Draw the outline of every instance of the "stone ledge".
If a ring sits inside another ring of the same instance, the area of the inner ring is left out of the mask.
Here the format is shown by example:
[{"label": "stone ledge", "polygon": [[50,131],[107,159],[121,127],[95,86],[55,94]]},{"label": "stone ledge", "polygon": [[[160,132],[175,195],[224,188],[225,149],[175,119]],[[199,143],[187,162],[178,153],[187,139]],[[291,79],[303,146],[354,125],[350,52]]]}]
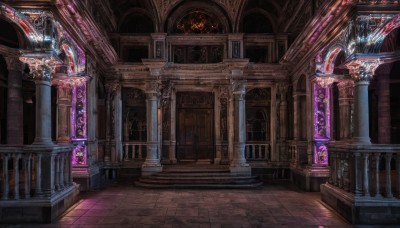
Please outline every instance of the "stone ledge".
[{"label": "stone ledge", "polygon": [[0,224],[4,224],[11,223],[15,224],[26,223],[50,223],[54,221],[65,211],[71,206],[78,201],[79,195],[79,186],[75,184],[75,185],[69,187],[63,191],[59,194],[57,194],[50,198],[46,199],[35,199],[35,198],[24,200],[13,200],[1,201],[0,212]]},{"label": "stone ledge", "polygon": [[383,225],[396,225],[400,224],[400,199],[396,198],[379,198],[375,199],[372,197],[356,197],[351,193],[345,191],[329,184],[321,184],[321,199],[346,219],[353,224]]}]

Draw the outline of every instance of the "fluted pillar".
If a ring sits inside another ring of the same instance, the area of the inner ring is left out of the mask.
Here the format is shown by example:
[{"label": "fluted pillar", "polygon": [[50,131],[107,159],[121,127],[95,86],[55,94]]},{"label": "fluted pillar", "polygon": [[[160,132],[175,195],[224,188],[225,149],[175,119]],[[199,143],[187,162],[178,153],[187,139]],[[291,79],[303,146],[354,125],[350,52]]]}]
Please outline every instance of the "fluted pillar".
[{"label": "fluted pillar", "polygon": [[7,144],[23,144],[23,113],[22,111],[23,107],[22,84],[22,75],[23,65],[18,58],[10,57],[6,57],[5,59],[7,63],[8,73],[8,85],[7,108]]},{"label": "fluted pillar", "polygon": [[57,143],[69,143],[70,139],[70,119],[71,97],[71,88],[69,85],[65,84],[66,85],[58,85],[57,92],[58,90],[57,97]]},{"label": "fluted pillar", "polygon": [[352,135],[351,122],[351,115],[353,107],[353,89],[354,85],[353,81],[349,80],[343,80],[345,81],[341,81],[337,84],[339,92],[339,118],[340,140],[347,140],[351,139]]}]

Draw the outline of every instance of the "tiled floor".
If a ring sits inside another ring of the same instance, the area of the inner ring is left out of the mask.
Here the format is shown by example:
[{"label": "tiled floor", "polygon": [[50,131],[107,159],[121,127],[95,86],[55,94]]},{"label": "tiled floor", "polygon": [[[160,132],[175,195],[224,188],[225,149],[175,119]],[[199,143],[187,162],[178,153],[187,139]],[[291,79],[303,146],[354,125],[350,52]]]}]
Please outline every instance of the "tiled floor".
[{"label": "tiled floor", "polygon": [[[259,227],[352,227],[345,221],[321,203],[319,193],[310,193],[298,191],[288,186],[280,185],[278,186],[267,186],[254,190],[154,190],[139,188],[132,186],[114,186],[102,191],[88,194],[68,211],[56,224],[39,225],[36,227],[109,227],[113,228],[126,227]],[[32,227],[32,225],[16,226],[19,227]]]}]

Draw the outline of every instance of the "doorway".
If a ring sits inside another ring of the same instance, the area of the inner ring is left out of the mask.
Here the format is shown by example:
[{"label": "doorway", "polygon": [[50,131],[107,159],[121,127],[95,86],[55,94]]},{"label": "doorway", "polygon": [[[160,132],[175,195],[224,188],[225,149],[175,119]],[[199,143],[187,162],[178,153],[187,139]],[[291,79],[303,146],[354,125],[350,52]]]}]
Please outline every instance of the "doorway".
[{"label": "doorway", "polygon": [[214,117],[213,103],[214,98],[212,93],[196,92],[181,92],[177,94],[177,160],[181,162],[190,162],[207,161],[212,162],[214,155]]}]

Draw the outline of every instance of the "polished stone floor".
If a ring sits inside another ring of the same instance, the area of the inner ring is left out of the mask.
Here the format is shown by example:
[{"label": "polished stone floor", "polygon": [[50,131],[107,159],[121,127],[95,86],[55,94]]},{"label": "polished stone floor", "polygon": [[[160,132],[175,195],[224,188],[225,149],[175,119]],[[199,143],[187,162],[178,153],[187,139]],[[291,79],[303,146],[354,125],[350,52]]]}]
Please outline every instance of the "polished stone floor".
[{"label": "polished stone floor", "polygon": [[320,201],[320,194],[299,191],[289,185],[280,185],[266,186],[253,190],[166,190],[145,189],[126,185],[115,185],[104,190],[83,195],[81,200],[65,213],[56,224],[42,225],[17,225],[12,227],[91,227],[95,228],[108,227],[112,228],[129,227],[264,227],[352,227],[349,223],[345,221]]}]

